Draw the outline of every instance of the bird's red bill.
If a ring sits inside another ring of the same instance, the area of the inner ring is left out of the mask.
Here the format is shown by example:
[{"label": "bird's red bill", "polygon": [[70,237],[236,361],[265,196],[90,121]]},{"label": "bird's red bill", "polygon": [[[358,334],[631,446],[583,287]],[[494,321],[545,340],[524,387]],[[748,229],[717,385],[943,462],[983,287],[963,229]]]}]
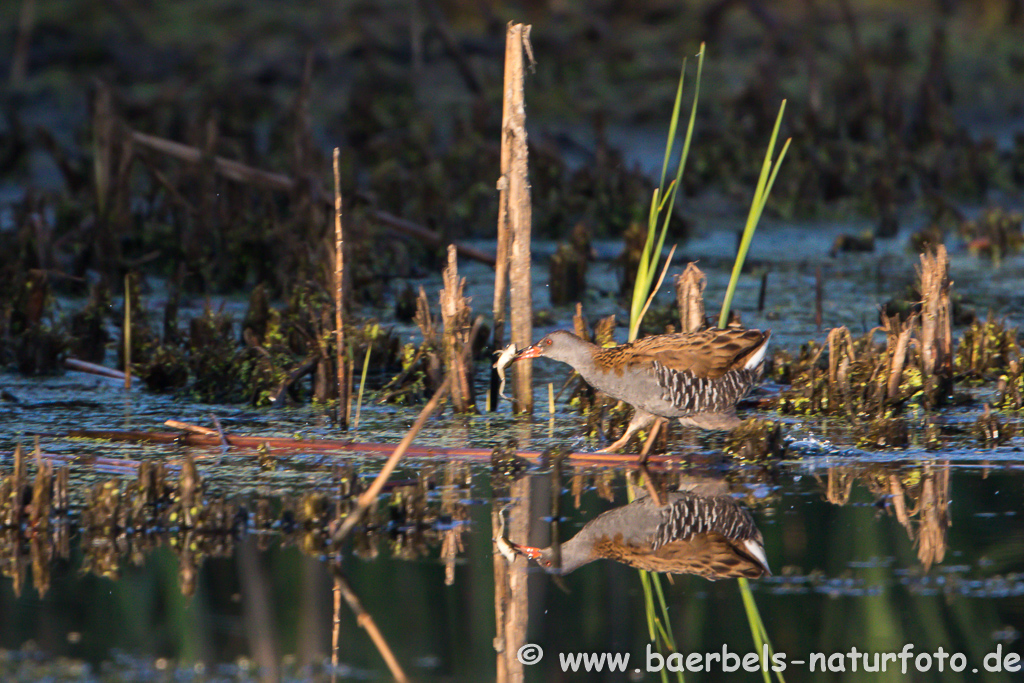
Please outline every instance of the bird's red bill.
[{"label": "bird's red bill", "polygon": [[528,347],[515,356],[512,362],[514,362],[525,359],[530,359],[540,357],[542,354],[541,349],[536,345]]}]

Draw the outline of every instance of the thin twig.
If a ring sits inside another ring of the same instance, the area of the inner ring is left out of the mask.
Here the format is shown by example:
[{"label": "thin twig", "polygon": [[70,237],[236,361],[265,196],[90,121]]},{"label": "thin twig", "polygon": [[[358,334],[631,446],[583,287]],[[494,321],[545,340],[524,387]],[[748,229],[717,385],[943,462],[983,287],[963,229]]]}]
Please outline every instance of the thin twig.
[{"label": "thin twig", "polygon": [[650,293],[646,302],[639,315],[638,320],[642,320],[655,296],[663,282],[675,251],[677,245],[673,245],[667,258],[655,287],[651,289]]},{"label": "thin twig", "polygon": [[333,152],[334,196],[335,260],[334,280],[335,298],[336,354],[337,378],[337,421],[340,429],[348,429],[348,386],[345,375],[346,367],[344,349],[344,278],[342,203],[339,162],[340,150],[336,146]]},{"label": "thin twig", "polygon": [[124,388],[130,390],[132,381],[131,364],[131,330],[130,297],[130,287],[131,275],[126,273],[125,280],[124,307],[125,305],[124,318],[123,338],[124,344]]}]

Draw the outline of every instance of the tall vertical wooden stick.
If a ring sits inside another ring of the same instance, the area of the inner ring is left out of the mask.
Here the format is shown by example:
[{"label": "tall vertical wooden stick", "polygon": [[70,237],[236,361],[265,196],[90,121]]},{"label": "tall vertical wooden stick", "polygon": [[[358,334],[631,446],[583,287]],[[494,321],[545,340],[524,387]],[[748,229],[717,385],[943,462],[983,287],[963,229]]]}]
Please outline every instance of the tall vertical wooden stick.
[{"label": "tall vertical wooden stick", "polygon": [[[524,97],[524,50],[532,55],[532,48],[529,41],[530,25],[511,24],[507,27],[503,105],[502,142],[502,176],[498,183],[501,193],[499,214],[507,224],[506,240],[510,247],[509,265],[512,341],[521,349],[532,342],[532,306],[530,276],[530,240],[532,219],[528,175],[528,160]],[[533,412],[532,382],[532,364],[528,361],[517,363],[514,369],[514,411],[519,412]],[[499,250],[503,246],[499,238]]]},{"label": "tall vertical wooden stick", "polygon": [[342,204],[339,163],[339,148],[335,147],[333,154],[333,165],[335,188],[335,269],[334,275],[335,295],[336,355],[338,394],[337,420],[340,429],[348,429],[348,411],[349,407],[348,394],[349,383],[346,379],[347,364],[344,351],[344,270],[343,247]]}]

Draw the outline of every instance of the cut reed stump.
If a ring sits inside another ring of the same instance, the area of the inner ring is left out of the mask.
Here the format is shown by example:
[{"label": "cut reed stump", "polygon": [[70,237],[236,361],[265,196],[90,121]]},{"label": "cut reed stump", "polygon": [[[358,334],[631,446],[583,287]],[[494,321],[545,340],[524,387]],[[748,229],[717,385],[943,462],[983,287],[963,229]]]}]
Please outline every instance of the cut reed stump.
[{"label": "cut reed stump", "polygon": [[680,332],[684,333],[697,332],[705,326],[705,309],[703,296],[707,281],[706,275],[692,262],[687,265],[682,274],[676,276],[675,280],[677,300],[680,316]]},{"label": "cut reed stump", "polygon": [[949,257],[943,244],[920,256],[920,265],[918,269],[919,289],[922,296],[921,331],[921,350],[926,396],[932,406],[943,404],[953,389],[953,362],[951,326],[952,310],[950,299],[951,281],[949,277]]},{"label": "cut reed stump", "polygon": [[459,278],[457,268],[457,253],[455,245],[449,245],[448,250],[448,261],[443,273],[444,288],[440,291],[440,305],[443,329],[443,356],[447,375],[452,378],[451,395],[454,411],[463,413],[476,411],[473,389],[473,372],[472,355],[465,352],[466,348],[471,346],[471,310],[469,305],[470,299],[464,296],[465,278]]}]

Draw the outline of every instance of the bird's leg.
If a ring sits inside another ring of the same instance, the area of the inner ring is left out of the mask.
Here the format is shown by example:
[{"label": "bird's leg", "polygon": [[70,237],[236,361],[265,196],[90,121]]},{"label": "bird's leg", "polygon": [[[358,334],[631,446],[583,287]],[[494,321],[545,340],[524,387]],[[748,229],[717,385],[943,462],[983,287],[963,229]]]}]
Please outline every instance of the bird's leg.
[{"label": "bird's leg", "polygon": [[625,446],[636,431],[647,426],[655,417],[654,415],[645,411],[635,408],[635,412],[627,427],[626,431],[622,437],[613,443],[603,449],[598,453],[609,453],[616,452]]}]

